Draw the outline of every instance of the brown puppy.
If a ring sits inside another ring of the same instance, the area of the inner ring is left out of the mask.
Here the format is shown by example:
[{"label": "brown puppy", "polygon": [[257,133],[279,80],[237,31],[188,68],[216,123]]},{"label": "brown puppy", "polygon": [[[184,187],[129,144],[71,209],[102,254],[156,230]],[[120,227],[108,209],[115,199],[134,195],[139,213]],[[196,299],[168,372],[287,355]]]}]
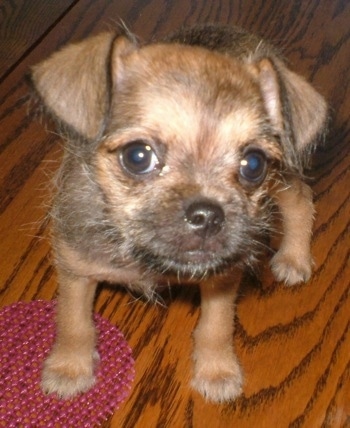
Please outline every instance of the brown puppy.
[{"label": "brown puppy", "polygon": [[202,26],[181,31],[161,42],[140,46],[131,34],[105,33],[67,47],[32,69],[32,81],[45,107],[57,121],[66,140],[66,150],[58,179],[58,188],[52,211],[53,225],[53,243],[60,283],[57,320],[57,340],[43,370],[42,386],[46,392],[68,397],[86,390],[94,384],[94,368],[98,358],[95,348],[97,337],[91,316],[96,284],[102,280],[123,284],[150,297],[154,294],[157,282],[164,276],[182,281],[199,282],[201,291],[201,317],[194,334],[194,362],[193,387],[210,400],[220,402],[236,398],[242,391],[242,373],[232,346],[235,295],[243,267],[254,265],[263,247],[261,240],[271,227],[271,206],[277,203],[282,218],[284,233],[280,248],[270,263],[277,279],[291,285],[308,280],[311,274],[310,238],[313,220],[312,192],[302,181],[302,167],[326,121],[326,105],[323,99],[305,80],[289,70],[273,48],[264,41],[239,29],[230,27]]}]

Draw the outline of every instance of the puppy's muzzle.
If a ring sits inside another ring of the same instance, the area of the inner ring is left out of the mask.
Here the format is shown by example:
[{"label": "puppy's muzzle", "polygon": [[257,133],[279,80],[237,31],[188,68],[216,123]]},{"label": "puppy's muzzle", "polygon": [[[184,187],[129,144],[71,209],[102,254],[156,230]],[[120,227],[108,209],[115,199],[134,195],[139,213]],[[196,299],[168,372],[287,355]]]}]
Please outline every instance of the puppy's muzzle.
[{"label": "puppy's muzzle", "polygon": [[202,199],[191,203],[187,208],[185,212],[185,220],[194,233],[200,237],[205,238],[216,235],[221,229],[225,220],[225,215],[223,210],[220,205],[214,202],[208,200]]}]

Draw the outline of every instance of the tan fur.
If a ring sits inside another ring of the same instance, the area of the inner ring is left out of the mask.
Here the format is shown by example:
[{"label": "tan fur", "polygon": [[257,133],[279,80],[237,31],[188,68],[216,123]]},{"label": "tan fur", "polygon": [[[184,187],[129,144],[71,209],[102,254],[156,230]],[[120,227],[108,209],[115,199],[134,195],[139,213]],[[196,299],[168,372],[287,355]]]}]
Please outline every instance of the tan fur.
[{"label": "tan fur", "polygon": [[272,269],[277,280],[284,281],[290,285],[306,281],[310,278],[312,270],[312,259],[310,251],[310,247],[314,210],[312,199],[312,193],[309,187],[299,180],[293,180],[287,187],[277,191],[275,195],[278,205],[282,213],[283,224],[284,228],[284,236],[279,250],[273,258],[271,262]]},{"label": "tan fur", "polygon": [[[217,277],[201,283],[201,317],[194,333],[195,348],[193,356],[194,362],[194,372],[192,386],[207,398],[216,401],[223,402],[238,396],[242,390],[243,378],[241,369],[232,345],[233,327],[233,321],[235,312],[234,303],[241,274],[239,270],[229,276],[223,277]],[[232,284],[232,275],[235,279],[235,284]]]},{"label": "tan fur", "polygon": [[[97,284],[94,280],[83,277],[76,277],[70,274],[59,272],[61,285],[60,292],[60,304],[58,305],[57,320],[57,339],[51,354],[45,362],[42,381],[47,393],[64,391],[64,396],[70,396],[76,394],[77,390],[84,391],[90,388],[93,384],[95,380],[94,375],[94,360],[98,360],[98,356],[95,350],[96,340],[96,335],[94,326],[91,317],[91,309]],[[79,302],[78,306],[75,302]]]},{"label": "tan fur", "polygon": [[[270,263],[277,279],[291,285],[308,280],[311,274],[312,261],[310,251],[313,210],[311,190],[302,180],[300,172],[325,122],[326,105],[322,97],[304,80],[288,69],[271,46],[241,30],[208,26],[184,32],[160,43],[138,46],[132,37],[106,33],[67,47],[33,68],[32,79],[37,92],[67,140],[67,148],[57,180],[58,187],[53,208],[53,243],[60,284],[57,320],[57,340],[44,368],[42,383],[43,390],[66,398],[87,390],[94,382],[94,369],[99,360],[95,350],[96,335],[91,316],[94,293],[98,280],[120,283],[151,298],[156,292],[156,282],[176,278],[182,282],[199,282],[202,298],[200,319],[194,334],[194,369],[192,386],[210,401],[219,402],[235,399],[242,391],[243,375],[232,345],[234,304],[243,267],[253,267],[264,247],[262,232],[272,227],[271,199],[278,205],[282,218],[284,233],[280,248]],[[141,173],[130,170],[128,150],[136,142],[146,150],[141,156],[150,155],[151,170]],[[244,174],[252,152],[262,170],[256,181]]]}]

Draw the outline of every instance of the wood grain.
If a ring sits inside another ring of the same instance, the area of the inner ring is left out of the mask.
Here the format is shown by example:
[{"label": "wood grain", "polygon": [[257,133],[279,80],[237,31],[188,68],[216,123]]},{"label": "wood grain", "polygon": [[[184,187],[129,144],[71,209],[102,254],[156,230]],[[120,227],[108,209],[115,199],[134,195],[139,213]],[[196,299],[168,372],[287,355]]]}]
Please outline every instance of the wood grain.
[{"label": "wood grain", "polygon": [[162,35],[182,25],[200,22],[219,22],[235,24],[259,33],[277,44],[294,68],[310,80],[329,101],[333,115],[327,142],[315,153],[313,168],[308,173],[315,196],[317,213],[312,247],[315,260],[315,272],[308,284],[291,289],[275,282],[267,267],[263,267],[259,278],[246,276],[240,288],[234,344],[245,372],[244,394],[236,402],[222,406],[208,404],[188,387],[191,374],[191,333],[199,316],[199,295],[196,287],[176,287],[163,295],[164,304],[154,305],[137,300],[118,287],[100,286],[95,309],[122,330],[133,349],[136,366],[136,378],[129,398],[104,426],[109,427],[309,427],[350,427],[350,338],[349,329],[350,307],[349,288],[350,268],[349,264],[350,110],[349,70],[350,62],[350,2],[343,0],[278,1],[200,0],[195,2],[156,0],[88,0],[57,2],[29,1],[12,0],[1,3],[0,56],[0,248],[0,307],[22,300],[52,299],[56,292],[56,275],[51,262],[46,214],[50,199],[50,178],[58,166],[62,153],[60,139],[53,133],[48,133],[29,107],[28,89],[23,78],[29,67],[63,44],[113,26],[121,18],[143,39]]},{"label": "wood grain", "polygon": [[8,0],[2,0],[0,7],[0,81],[4,79],[16,66],[16,64],[26,57],[30,51],[31,47],[47,34],[60,20],[64,14],[68,13],[71,5],[75,3],[73,0],[64,0],[59,2],[52,0],[44,2],[40,0],[30,0],[32,1],[18,0],[14,1]]}]

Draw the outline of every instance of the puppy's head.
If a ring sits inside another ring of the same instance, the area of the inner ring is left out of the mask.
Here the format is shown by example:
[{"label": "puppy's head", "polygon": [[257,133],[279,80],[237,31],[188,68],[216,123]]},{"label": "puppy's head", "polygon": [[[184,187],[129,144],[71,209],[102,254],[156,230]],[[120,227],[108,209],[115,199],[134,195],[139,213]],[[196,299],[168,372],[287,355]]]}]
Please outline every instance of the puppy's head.
[{"label": "puppy's head", "polygon": [[175,44],[156,44],[139,47],[127,37],[115,37],[106,33],[76,45],[69,46],[33,69],[33,82],[48,109],[65,128],[73,131],[62,172],[63,178],[56,209],[61,238],[87,254],[93,244],[96,252],[108,253],[115,263],[135,262],[156,272],[198,277],[217,272],[235,263],[252,263],[259,250],[259,236],[268,226],[269,196],[277,180],[297,171],[299,155],[312,143],[325,117],[315,124],[314,111],[323,100],[306,82],[288,70],[266,58],[244,61],[202,48]]}]

